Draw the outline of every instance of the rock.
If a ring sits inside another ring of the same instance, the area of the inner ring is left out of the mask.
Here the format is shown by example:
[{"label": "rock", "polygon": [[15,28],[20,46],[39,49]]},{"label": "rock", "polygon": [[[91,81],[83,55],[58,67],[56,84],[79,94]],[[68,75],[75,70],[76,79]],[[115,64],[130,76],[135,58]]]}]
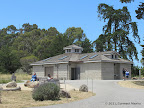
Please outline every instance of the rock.
[{"label": "rock", "polygon": [[79,91],[86,92],[88,92],[88,88],[87,85],[84,84],[80,86]]},{"label": "rock", "polygon": [[14,88],[8,88],[2,90],[4,91],[20,91],[21,89],[21,87],[16,87]]},{"label": "rock", "polygon": [[30,82],[32,81],[28,81],[23,85],[30,88],[34,88],[39,86],[39,82],[38,81]]},{"label": "rock", "polygon": [[31,81],[26,81],[24,85],[24,86],[28,86]]},{"label": "rock", "polygon": [[15,81],[13,81],[6,84],[7,89],[8,88],[9,88],[17,87],[17,85]]},{"label": "rock", "polygon": [[14,72],[11,77],[12,82],[13,81],[16,81],[16,77]]},{"label": "rock", "polygon": [[135,77],[130,78],[133,80],[137,80],[137,78]]},{"label": "rock", "polygon": [[66,91],[62,90],[60,90],[60,94],[59,92],[60,97],[65,98],[71,98],[70,94]]}]

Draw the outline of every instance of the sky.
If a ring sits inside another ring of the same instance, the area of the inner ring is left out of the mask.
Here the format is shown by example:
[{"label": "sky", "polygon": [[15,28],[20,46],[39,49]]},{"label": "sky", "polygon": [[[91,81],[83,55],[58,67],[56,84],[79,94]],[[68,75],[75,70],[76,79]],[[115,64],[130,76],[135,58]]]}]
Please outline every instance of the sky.
[{"label": "sky", "polygon": [[[47,29],[51,27],[56,27],[59,32],[64,33],[68,27],[81,27],[89,40],[93,41],[97,39],[99,35],[103,33],[102,28],[107,23],[103,20],[99,18],[98,17],[97,8],[100,3],[104,3],[114,7],[114,9],[120,9],[124,6],[127,6],[131,16],[133,22],[137,22],[139,31],[139,35],[141,39],[141,43],[140,44],[136,43],[134,42],[138,52],[138,58],[141,59],[142,57],[140,51],[141,53],[142,47],[139,45],[144,43],[144,32],[143,28],[144,20],[139,20],[135,17],[136,15],[135,11],[140,3],[141,2],[143,2],[143,0],[134,0],[136,1],[128,4],[123,3],[123,4],[118,1],[120,0],[1,0],[0,4],[1,4],[0,8],[1,12],[0,21],[0,29],[4,28],[10,25],[16,26],[18,30],[24,23],[37,24],[39,28],[43,28]],[[137,66],[142,66],[142,64],[138,61],[134,60],[134,65]],[[131,33],[129,36],[132,41],[133,39]]]}]

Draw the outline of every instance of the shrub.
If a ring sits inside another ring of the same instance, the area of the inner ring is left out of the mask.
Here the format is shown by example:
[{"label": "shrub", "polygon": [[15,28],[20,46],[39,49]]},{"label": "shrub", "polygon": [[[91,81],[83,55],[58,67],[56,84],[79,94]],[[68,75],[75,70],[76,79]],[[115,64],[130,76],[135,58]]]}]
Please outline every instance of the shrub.
[{"label": "shrub", "polygon": [[60,89],[56,84],[52,83],[46,83],[39,86],[40,87],[35,88],[32,94],[33,99],[37,101],[50,100],[55,100],[59,98],[59,93]]}]

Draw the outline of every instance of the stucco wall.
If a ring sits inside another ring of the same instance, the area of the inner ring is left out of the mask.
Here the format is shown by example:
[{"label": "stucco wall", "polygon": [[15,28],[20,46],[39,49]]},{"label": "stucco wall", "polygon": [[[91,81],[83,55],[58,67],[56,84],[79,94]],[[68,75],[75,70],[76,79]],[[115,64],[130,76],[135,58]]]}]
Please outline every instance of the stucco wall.
[{"label": "stucco wall", "polygon": [[102,69],[101,75],[101,79],[104,80],[114,80],[114,63],[102,63],[101,66],[101,71]]},{"label": "stucco wall", "polygon": [[44,68],[41,64],[40,66],[33,66],[33,73],[36,73],[37,75],[37,77],[44,77]]}]

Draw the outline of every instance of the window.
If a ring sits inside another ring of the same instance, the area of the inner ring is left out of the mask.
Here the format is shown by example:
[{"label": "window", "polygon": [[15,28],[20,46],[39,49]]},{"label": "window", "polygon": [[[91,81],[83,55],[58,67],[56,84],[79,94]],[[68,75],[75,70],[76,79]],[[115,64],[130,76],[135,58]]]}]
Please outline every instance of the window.
[{"label": "window", "polygon": [[67,49],[67,52],[71,52],[71,49]]},{"label": "window", "polygon": [[79,49],[75,49],[75,52],[79,52]]}]

